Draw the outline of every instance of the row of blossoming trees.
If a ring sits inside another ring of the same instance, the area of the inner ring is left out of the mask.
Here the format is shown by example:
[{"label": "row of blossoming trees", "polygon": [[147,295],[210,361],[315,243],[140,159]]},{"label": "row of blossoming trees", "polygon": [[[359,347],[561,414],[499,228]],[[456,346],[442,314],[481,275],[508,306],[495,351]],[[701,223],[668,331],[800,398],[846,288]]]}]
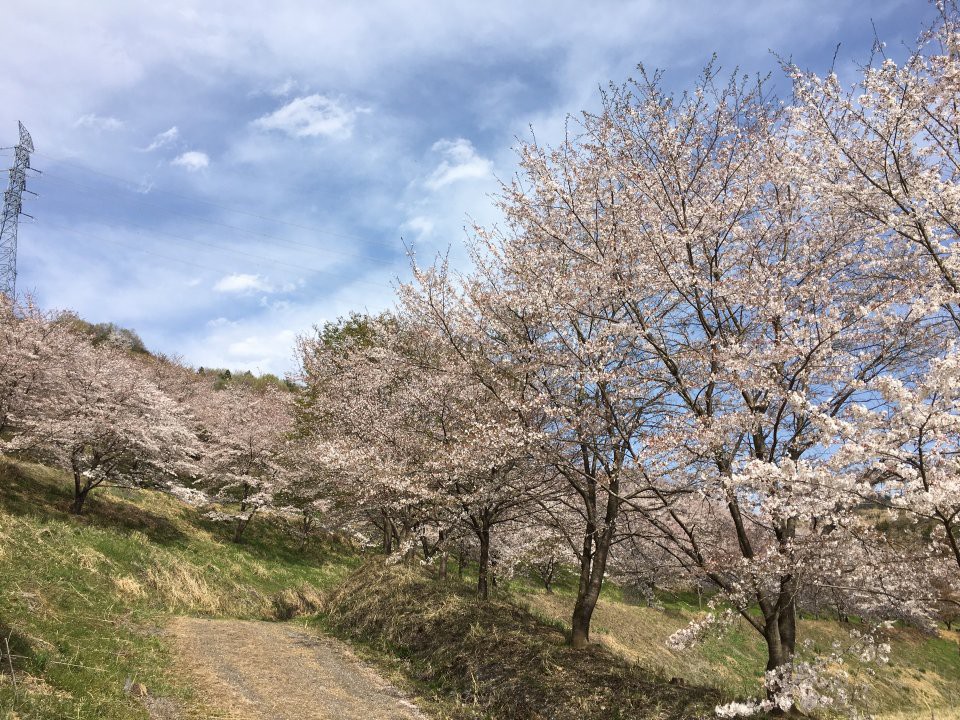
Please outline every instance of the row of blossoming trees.
[{"label": "row of blossoming trees", "polygon": [[222,503],[224,508],[213,515],[234,522],[237,541],[255,512],[272,500],[282,479],[283,452],[291,424],[289,393],[275,385],[234,383],[220,389],[217,376],[196,372],[169,358],[157,357],[131,347],[129,335],[118,332],[103,338],[95,337],[70,313],[45,313],[29,303],[19,308],[0,296],[0,442],[4,451],[25,454],[70,472],[75,483],[71,512],[81,514],[90,492],[101,486],[154,487],[171,490],[186,498]]},{"label": "row of blossoming trees", "polygon": [[569,121],[566,141],[551,149],[530,142],[520,148],[521,173],[501,193],[502,226],[474,230],[472,272],[452,273],[441,259],[401,288],[398,312],[301,341],[305,425],[318,443],[341,448],[329,461],[354,482],[348,496],[380,530],[386,551],[420,545],[425,558],[441,557],[468,536],[478,550],[480,595],[486,594],[492,554],[502,563],[529,547],[541,562],[564,546],[578,569],[579,585],[572,617],[572,644],[584,647],[604,577],[615,570],[713,588],[716,612],[673,638],[681,646],[737,615],[763,637],[768,651],[766,700],[727,707],[728,714],[773,707],[809,709],[837,698],[835,658],[804,659],[796,622],[801,609],[835,608],[844,615],[928,623],[955,612],[960,590],[960,261],[960,41],[956,8],[945,7],[939,22],[903,65],[878,56],[851,87],[787,66],[794,90],[791,103],[773,102],[762,82],[721,76],[710,66],[690,93],[672,97],[655,74],[607,91],[601,112]]},{"label": "row of blossoming trees", "polygon": [[[259,507],[296,508],[305,534],[319,521],[377,542],[390,557],[423,558],[445,576],[451,555],[477,563],[479,596],[486,597],[495,579],[520,564],[540,574],[548,586],[559,563],[574,567],[579,579],[572,619],[572,645],[584,647],[603,582],[611,572],[652,584],[696,586],[711,593],[714,611],[671,639],[679,648],[739,617],[764,639],[768,652],[765,699],[726,707],[728,714],[780,707],[805,710],[842,699],[839,657],[807,657],[796,624],[801,609],[931,625],[960,610],[960,270],[955,243],[960,229],[960,41],[955,8],[945,8],[941,20],[903,65],[879,57],[852,87],[787,66],[794,90],[791,103],[773,102],[762,83],[706,71],[694,89],[678,98],[665,92],[656,74],[608,91],[601,112],[570,121],[566,140],[554,149],[530,143],[520,148],[521,171],[500,196],[503,226],[475,229],[471,273],[452,273],[444,262],[414,269],[414,282],[401,287],[396,312],[331,324],[297,343],[301,369],[291,390],[231,383],[222,389],[207,375],[106,342],[94,345],[59,318],[5,305],[0,323],[0,431],[8,448],[42,455],[74,473],[76,513],[97,485],[132,483],[201,489],[223,504],[218,516],[233,522],[237,539]],[[863,658],[883,653],[864,636],[858,646]]]}]

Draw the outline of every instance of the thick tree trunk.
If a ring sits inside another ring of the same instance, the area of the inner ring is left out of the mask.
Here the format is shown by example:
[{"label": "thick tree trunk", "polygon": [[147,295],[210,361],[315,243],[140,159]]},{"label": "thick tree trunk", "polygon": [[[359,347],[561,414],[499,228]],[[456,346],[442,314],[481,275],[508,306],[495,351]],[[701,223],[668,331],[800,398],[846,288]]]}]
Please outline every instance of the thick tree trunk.
[{"label": "thick tree trunk", "polygon": [[242,494],[239,505],[240,513],[237,520],[233,537],[233,542],[239,544],[241,541],[243,533],[251,521],[253,516],[256,511],[256,508],[251,509],[249,514],[245,519],[242,514],[248,511],[248,506],[246,502],[250,493],[250,486],[244,482],[242,489]]},{"label": "thick tree trunk", "polygon": [[[592,478],[586,487],[583,496],[587,512],[587,518],[580,558],[580,574],[577,597],[572,617],[571,646],[576,649],[582,649],[588,646],[591,618],[599,598],[620,507],[619,490],[619,478],[615,475],[608,478],[609,486],[603,491],[605,503],[601,506],[597,500],[597,483],[592,472],[588,449],[583,447],[585,475]],[[602,526],[597,522],[602,507]],[[620,466],[623,457],[616,459],[615,466]]]},{"label": "thick tree trunk", "polygon": [[581,570],[577,597],[573,613],[571,643],[574,648],[581,649],[588,645],[591,619],[600,594],[613,535],[613,525],[608,525],[603,531],[593,531],[588,525],[581,554]]},{"label": "thick tree trunk", "polygon": [[764,630],[764,637],[767,648],[768,655],[768,659],[766,667],[767,671],[774,670],[789,661],[789,654],[782,640],[779,629],[779,624],[776,618],[772,618],[765,623]]},{"label": "thick tree trunk", "polygon": [[76,482],[74,499],[71,505],[70,512],[75,515],[81,515],[85,501],[89,492],[89,488],[83,488],[79,482]]},{"label": "thick tree trunk", "polygon": [[252,519],[253,515],[252,512],[246,519],[242,518],[238,518],[235,528],[232,540],[235,543],[239,544],[242,539],[242,535]]},{"label": "thick tree trunk", "polygon": [[572,628],[571,645],[576,649],[585,648],[589,643],[590,624],[600,593],[608,555],[611,535],[608,531],[598,534],[595,548],[589,536],[584,539],[584,554],[581,558],[581,577],[571,623]]},{"label": "thick tree trunk", "polygon": [[[779,669],[792,661],[795,652],[796,630],[796,610],[795,603],[791,600],[783,604],[779,611],[771,615],[766,615],[764,619],[763,634],[767,649],[768,658],[766,668],[767,672]],[[767,687],[768,698],[772,699],[779,689],[775,683]],[[773,715],[784,714],[780,711],[774,710]]]},{"label": "thick tree trunk", "polygon": [[477,592],[477,596],[483,600],[487,600],[489,596],[488,580],[490,555],[490,529],[484,516],[481,527],[477,533],[480,547]]},{"label": "thick tree trunk", "polygon": [[82,465],[79,459],[79,453],[75,450],[71,458],[71,462],[74,480],[74,498],[70,510],[71,514],[79,515],[82,514],[84,504],[88,494],[93,487],[83,475],[83,470]]},{"label": "thick tree trunk", "polygon": [[382,516],[383,520],[383,540],[382,545],[384,554],[388,556],[392,554],[393,548],[393,530],[392,523],[384,512]]},{"label": "thick tree trunk", "polygon": [[796,649],[796,633],[797,613],[795,601],[791,599],[781,611],[778,617],[778,630],[780,637],[781,644],[788,658],[792,658]]},{"label": "thick tree trunk", "polygon": [[438,563],[438,576],[440,580],[446,580],[448,576],[448,562],[449,554],[446,550],[442,550],[440,556]]}]

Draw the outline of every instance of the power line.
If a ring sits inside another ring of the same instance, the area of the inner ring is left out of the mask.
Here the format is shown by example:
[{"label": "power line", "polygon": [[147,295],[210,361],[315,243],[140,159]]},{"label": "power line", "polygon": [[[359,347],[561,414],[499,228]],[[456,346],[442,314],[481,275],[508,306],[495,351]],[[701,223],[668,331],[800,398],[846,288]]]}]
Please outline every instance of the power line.
[{"label": "power line", "polygon": [[[223,268],[215,268],[179,258],[163,255],[141,247],[133,247],[115,239],[106,238],[101,236],[74,228],[45,220],[37,223],[70,233],[77,236],[109,243],[171,261],[189,265],[218,274],[223,272]],[[390,285],[359,279],[349,280],[349,284],[364,284],[382,290]],[[316,274],[331,275],[336,271],[313,269],[291,265],[297,269],[306,270]],[[263,258],[247,253],[241,253],[266,262],[276,262],[267,258]],[[204,243],[215,249],[231,251],[231,249]],[[172,237],[190,243],[195,242],[177,235]],[[144,228],[149,232],[156,232],[149,229]],[[143,235],[138,231],[137,235]]]},{"label": "power line", "polygon": [[[343,233],[322,228],[288,221],[233,207],[196,197],[161,189],[151,189],[150,192],[160,193],[185,200],[200,203],[226,211],[248,216],[267,222],[292,227],[338,238],[357,240],[363,242],[374,242],[392,249],[396,248],[382,241],[377,241],[355,235]],[[86,172],[98,175],[135,187],[141,183],[119,176],[104,172],[76,162],[38,152],[37,155],[61,164],[73,167]]]},{"label": "power line", "polygon": [[[267,239],[294,247],[307,249],[318,254],[335,254],[347,258],[379,263],[386,265],[391,265],[392,261],[382,258],[337,250],[332,248],[320,248],[312,245],[291,240],[266,233],[209,219],[196,214],[175,210],[161,204],[152,202],[142,197],[133,196],[129,199],[139,203],[162,210],[168,214],[190,218],[206,224]],[[101,193],[102,189],[71,179],[45,172],[43,176],[44,180],[52,179],[56,181],[63,182],[91,193]]]}]

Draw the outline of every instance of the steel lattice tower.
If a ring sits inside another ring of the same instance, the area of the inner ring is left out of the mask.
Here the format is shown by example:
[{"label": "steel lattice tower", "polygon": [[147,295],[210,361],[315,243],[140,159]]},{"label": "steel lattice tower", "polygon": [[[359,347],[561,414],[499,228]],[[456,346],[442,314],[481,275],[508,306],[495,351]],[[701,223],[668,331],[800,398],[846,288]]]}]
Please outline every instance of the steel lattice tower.
[{"label": "steel lattice tower", "polygon": [[10,168],[8,188],[4,194],[3,214],[0,223],[0,292],[15,300],[16,284],[17,237],[19,216],[22,210],[22,195],[26,187],[26,172],[30,167],[30,154],[35,151],[32,138],[21,121],[19,125],[20,142],[15,148],[14,166]]}]

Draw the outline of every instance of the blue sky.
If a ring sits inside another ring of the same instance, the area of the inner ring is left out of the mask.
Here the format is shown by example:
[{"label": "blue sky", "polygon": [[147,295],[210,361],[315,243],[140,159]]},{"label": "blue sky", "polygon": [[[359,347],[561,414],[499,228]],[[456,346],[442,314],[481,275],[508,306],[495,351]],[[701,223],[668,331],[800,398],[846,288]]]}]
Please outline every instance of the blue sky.
[{"label": "blue sky", "polygon": [[668,86],[682,91],[715,51],[723,68],[777,73],[771,50],[817,72],[826,72],[839,42],[838,72],[851,77],[869,54],[874,28],[896,58],[935,14],[925,0],[694,1],[662,0],[578,3],[555,0],[284,2],[221,1],[85,2],[38,0],[5,8],[0,33],[5,50],[5,71],[0,78],[0,145],[14,145],[18,119],[31,130],[37,150],[32,164],[44,174],[28,183],[41,197],[27,199],[25,210],[37,219],[21,225],[18,290],[32,292],[45,307],[72,309],[93,322],[112,321],[137,330],[152,350],[181,355],[192,364],[280,372],[292,369],[294,336],[351,310],[377,311],[393,305],[393,279],[408,277],[402,237],[424,261],[449,247],[455,263],[465,268],[465,224],[496,222],[490,196],[515,170],[513,147],[532,130],[547,145],[561,138],[566,114],[597,108],[600,86],[625,81],[639,63],[664,69]]}]

